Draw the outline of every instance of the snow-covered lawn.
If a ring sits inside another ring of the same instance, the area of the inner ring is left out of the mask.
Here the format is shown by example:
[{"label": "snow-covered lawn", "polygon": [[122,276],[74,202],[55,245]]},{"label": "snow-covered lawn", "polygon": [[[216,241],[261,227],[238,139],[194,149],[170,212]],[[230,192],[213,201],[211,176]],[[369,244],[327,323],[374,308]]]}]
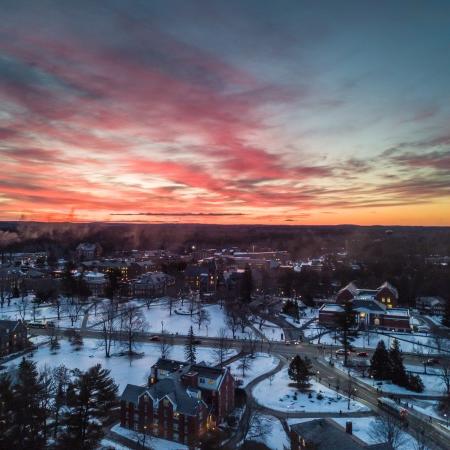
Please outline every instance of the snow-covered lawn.
[{"label": "snow-covered lawn", "polygon": [[305,314],[300,316],[299,321],[297,321],[290,315],[286,314],[282,314],[283,318],[289,323],[295,327],[299,328],[312,319],[314,319],[318,317],[318,309],[309,307],[302,311]]},{"label": "snow-covered lawn", "polygon": [[[147,435],[145,439],[145,447],[154,450],[188,450],[187,446],[176,442],[170,441],[152,436]],[[143,435],[132,430],[124,428],[117,424],[111,428],[112,431],[139,444],[142,449],[143,445]]]},{"label": "snow-covered lawn", "polygon": [[29,295],[25,296],[23,302],[21,298],[12,298],[9,307],[6,302],[2,309],[0,306],[0,320],[18,320],[23,318],[28,321],[53,321],[56,326],[65,327],[72,327],[71,315],[75,319],[73,325],[80,328],[84,315],[84,310],[89,307],[89,304],[81,306],[77,312],[69,306],[69,301],[65,298],[61,298],[60,315],[60,321],[57,317],[57,310],[53,305],[47,304],[40,305],[33,303],[34,295]]},{"label": "snow-covered lawn", "polygon": [[267,339],[273,341],[284,341],[285,338],[283,329],[279,327],[279,326],[268,321],[265,321],[261,328],[257,326],[256,326],[259,331],[264,334]]},{"label": "snow-covered lawn", "polygon": [[[159,333],[164,332],[184,335],[188,332],[191,325],[196,336],[208,336],[213,337],[217,336],[221,328],[227,329],[227,333],[231,338],[231,332],[227,326],[226,312],[218,305],[203,305],[203,309],[208,313],[210,321],[201,322],[200,328],[195,319],[198,314],[185,314],[188,304],[186,299],[183,307],[180,301],[173,302],[172,311],[171,315],[167,299],[159,299],[161,300],[151,303],[148,308],[146,302],[138,300],[132,301],[139,306],[145,318],[147,325],[147,332]],[[101,327],[98,323],[102,318],[98,312],[96,317],[93,312],[89,315],[88,326],[97,329]],[[236,338],[248,338],[249,333],[254,334],[250,328],[246,327],[242,333],[241,326],[236,331]],[[177,314],[178,310],[183,312],[183,314]]]},{"label": "snow-covered lawn", "polygon": [[100,443],[100,450],[101,450],[104,448],[118,450],[130,450],[130,448],[123,445],[117,443],[111,440],[107,439],[102,439],[102,441]]},{"label": "snow-covered lawn", "polygon": [[248,360],[251,368],[245,370],[245,377],[242,377],[242,368],[239,368],[240,360],[235,361],[229,365],[232,373],[235,377],[237,379],[243,380],[243,384],[240,386],[245,387],[249,383],[259,376],[273,369],[278,365],[279,361],[276,357],[269,355],[265,353],[256,353],[254,358],[249,358]]},{"label": "snow-covered lawn", "polygon": [[[257,420],[252,422],[248,433],[246,439],[249,440],[263,443],[272,450],[283,450],[290,447],[290,441],[279,419],[269,415],[260,415]],[[264,430],[262,434],[260,430]]]},{"label": "snow-covered lawn", "polygon": [[[372,332],[370,333],[361,333],[352,341],[352,345],[357,348],[375,349],[380,340],[383,340],[387,348],[389,348],[395,338],[399,340],[400,347],[403,352],[412,353],[418,353],[428,355],[440,353],[439,352],[433,339],[430,335],[428,335],[413,333],[390,333],[389,335]],[[335,336],[335,332],[330,332],[320,337],[320,343],[318,338],[313,340],[312,343],[337,346],[341,345],[338,336]],[[450,348],[450,340],[445,340],[440,343],[442,349]]]},{"label": "snow-covered lawn", "polygon": [[[253,395],[258,403],[261,405],[275,410],[289,412],[328,412],[351,411],[365,411],[369,409],[358,401],[350,400],[350,409],[348,409],[348,398],[311,379],[311,385],[308,393],[301,393],[293,386],[289,386],[293,381],[289,379],[287,367],[279,372],[276,373],[272,381],[266,379],[256,385],[253,391]],[[322,397],[322,399],[318,399],[318,395]]]},{"label": "snow-covered lawn", "polygon": [[[411,371],[420,376],[424,385],[424,390],[421,394],[396,385],[391,383],[390,381],[382,381],[380,385],[376,383],[380,383],[368,377],[362,377],[359,372],[351,368],[349,372],[361,382],[367,385],[375,388],[378,387],[383,393],[396,394],[409,394],[417,396],[427,396],[429,395],[434,396],[441,395],[444,391],[445,387],[442,379],[437,374],[439,369],[428,368],[429,374],[417,373],[423,370],[423,366],[418,366],[406,364],[405,367],[407,371]],[[334,359],[334,365],[336,369],[338,369],[347,374],[349,369],[344,367],[342,359]]]},{"label": "snow-covered lawn", "polygon": [[[111,370],[111,375],[119,386],[119,391],[125,388],[126,384],[131,384],[142,385],[146,383],[151,367],[158,359],[160,355],[160,349],[158,343],[144,343],[139,347],[139,351],[145,354],[141,357],[129,358],[126,356],[113,356],[109,358],[105,358],[104,351],[100,346],[102,341],[99,340],[85,338],[83,348],[76,352],[66,339],[60,339],[61,347],[56,354],[52,354],[48,345],[40,346],[34,353],[32,359],[38,362],[38,367],[42,368],[46,365],[53,367],[63,364],[70,369],[76,369],[85,370],[97,364],[101,364],[105,368]],[[197,349],[197,360],[209,363],[213,363],[214,357],[211,349],[202,347]],[[175,359],[184,360],[184,346],[173,346],[170,356],[170,358]],[[20,361],[20,357],[5,364],[5,366],[17,365]],[[120,351],[119,346],[114,351]]]}]

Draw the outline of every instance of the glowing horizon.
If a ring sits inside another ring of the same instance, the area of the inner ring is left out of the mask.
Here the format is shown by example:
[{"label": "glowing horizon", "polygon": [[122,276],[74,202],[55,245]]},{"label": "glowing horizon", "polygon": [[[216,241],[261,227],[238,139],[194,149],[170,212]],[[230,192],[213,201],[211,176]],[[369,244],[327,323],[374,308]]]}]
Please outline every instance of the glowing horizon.
[{"label": "glowing horizon", "polygon": [[0,220],[31,220],[35,221],[266,224],[450,225],[450,31],[450,5],[446,1],[381,3],[348,1],[346,9],[332,1],[313,5],[307,2],[211,1],[93,2],[2,0],[0,31]]}]

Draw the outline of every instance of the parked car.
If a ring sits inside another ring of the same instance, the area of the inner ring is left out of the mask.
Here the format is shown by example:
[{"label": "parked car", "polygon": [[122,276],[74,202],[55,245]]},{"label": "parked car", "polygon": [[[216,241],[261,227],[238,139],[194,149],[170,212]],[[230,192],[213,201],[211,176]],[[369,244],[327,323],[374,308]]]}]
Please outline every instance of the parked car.
[{"label": "parked car", "polygon": [[197,345],[201,344],[203,342],[199,339],[195,339],[197,340],[194,340],[194,344]]},{"label": "parked car", "polygon": [[150,341],[160,341],[160,337],[155,335],[154,335],[150,337]]},{"label": "parked car", "polygon": [[428,365],[431,366],[439,364],[439,359],[435,358],[431,358],[426,361],[427,366]]},{"label": "parked car", "polygon": [[[344,349],[340,349],[336,351],[336,355],[341,356],[345,355],[346,351]],[[347,356],[349,356],[350,355],[350,351],[347,351]]]},{"label": "parked car", "polygon": [[364,357],[364,358],[368,357],[368,353],[366,352],[360,352],[356,354],[358,355],[356,356],[360,357]]}]

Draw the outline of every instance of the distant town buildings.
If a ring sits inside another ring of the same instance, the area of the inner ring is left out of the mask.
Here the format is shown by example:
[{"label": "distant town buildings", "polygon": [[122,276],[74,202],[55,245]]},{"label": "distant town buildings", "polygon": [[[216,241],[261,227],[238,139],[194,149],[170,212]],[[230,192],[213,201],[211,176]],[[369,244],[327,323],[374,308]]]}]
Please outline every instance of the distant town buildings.
[{"label": "distant town buildings", "polygon": [[444,298],[433,296],[427,296],[425,297],[418,297],[416,300],[416,307],[421,314],[428,315],[443,315],[446,307],[446,302]]}]

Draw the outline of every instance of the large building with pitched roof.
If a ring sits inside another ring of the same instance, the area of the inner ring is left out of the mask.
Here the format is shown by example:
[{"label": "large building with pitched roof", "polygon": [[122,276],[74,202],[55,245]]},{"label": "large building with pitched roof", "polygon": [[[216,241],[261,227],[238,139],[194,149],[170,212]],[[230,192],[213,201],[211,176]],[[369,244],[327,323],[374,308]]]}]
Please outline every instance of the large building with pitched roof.
[{"label": "large building with pitched roof", "polygon": [[174,360],[160,359],[152,367],[147,388],[128,384],[121,395],[121,426],[185,444],[191,445],[196,442],[209,430],[213,430],[234,408],[234,380],[228,368],[211,367],[203,363],[193,364]]}]

